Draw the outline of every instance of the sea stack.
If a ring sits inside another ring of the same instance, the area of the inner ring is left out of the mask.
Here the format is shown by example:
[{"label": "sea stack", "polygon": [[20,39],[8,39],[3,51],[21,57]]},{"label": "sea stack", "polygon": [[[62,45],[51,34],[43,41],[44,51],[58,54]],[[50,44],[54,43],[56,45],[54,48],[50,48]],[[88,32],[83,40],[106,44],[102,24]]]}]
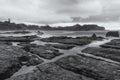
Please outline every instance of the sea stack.
[{"label": "sea stack", "polygon": [[119,31],[109,31],[106,35],[106,37],[119,37]]}]

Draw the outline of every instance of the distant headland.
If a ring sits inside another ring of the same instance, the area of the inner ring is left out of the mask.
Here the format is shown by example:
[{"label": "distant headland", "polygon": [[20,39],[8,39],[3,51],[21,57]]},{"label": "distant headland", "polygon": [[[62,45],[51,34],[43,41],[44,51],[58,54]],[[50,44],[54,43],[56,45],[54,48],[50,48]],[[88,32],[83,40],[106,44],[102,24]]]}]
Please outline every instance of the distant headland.
[{"label": "distant headland", "polygon": [[83,31],[98,30],[105,30],[105,28],[97,25],[95,24],[88,24],[82,25],[78,24],[69,26],[61,27],[63,26],[53,27],[49,25],[44,26],[34,25],[27,25],[23,23],[19,24],[11,22],[10,17],[7,21],[1,22],[0,23],[0,30],[60,30],[75,31]]}]

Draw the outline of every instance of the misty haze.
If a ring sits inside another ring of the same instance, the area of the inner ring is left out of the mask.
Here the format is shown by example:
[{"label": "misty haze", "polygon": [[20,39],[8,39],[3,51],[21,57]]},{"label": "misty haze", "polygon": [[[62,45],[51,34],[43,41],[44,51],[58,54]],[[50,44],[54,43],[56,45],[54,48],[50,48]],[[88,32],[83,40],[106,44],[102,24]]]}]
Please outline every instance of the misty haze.
[{"label": "misty haze", "polygon": [[120,80],[120,22],[120,0],[62,0],[0,0],[0,80]]}]

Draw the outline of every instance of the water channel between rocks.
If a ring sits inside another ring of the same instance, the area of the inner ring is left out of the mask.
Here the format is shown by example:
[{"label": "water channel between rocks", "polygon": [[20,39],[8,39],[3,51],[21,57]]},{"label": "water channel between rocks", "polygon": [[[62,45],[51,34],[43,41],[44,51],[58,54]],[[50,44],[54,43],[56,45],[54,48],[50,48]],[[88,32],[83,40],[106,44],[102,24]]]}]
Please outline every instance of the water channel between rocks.
[{"label": "water channel between rocks", "polygon": [[[116,39],[114,38],[108,38],[110,39],[105,39],[101,41],[94,41],[91,43],[87,45],[83,46],[77,46],[69,50],[65,50],[59,49],[60,52],[65,54],[62,55],[57,57],[56,57],[50,60],[44,59],[40,57],[37,55],[35,56],[37,56],[41,59],[45,61],[40,65],[47,63],[52,62],[53,62],[61,58],[69,55],[73,55],[82,54],[83,55],[92,57],[104,60],[109,62],[118,63],[116,62],[111,60],[96,56],[89,54],[80,52],[82,51],[82,50],[88,47],[99,47],[99,45],[101,45],[111,41],[112,39]],[[28,66],[23,66],[19,71],[15,73],[12,77],[17,76],[23,74],[29,73],[35,70],[33,69],[36,69],[36,66],[32,66],[26,67]],[[37,44],[40,45],[49,44],[47,43],[49,42],[34,41],[36,42],[32,42]],[[49,43],[52,44],[59,44],[57,43]]]}]

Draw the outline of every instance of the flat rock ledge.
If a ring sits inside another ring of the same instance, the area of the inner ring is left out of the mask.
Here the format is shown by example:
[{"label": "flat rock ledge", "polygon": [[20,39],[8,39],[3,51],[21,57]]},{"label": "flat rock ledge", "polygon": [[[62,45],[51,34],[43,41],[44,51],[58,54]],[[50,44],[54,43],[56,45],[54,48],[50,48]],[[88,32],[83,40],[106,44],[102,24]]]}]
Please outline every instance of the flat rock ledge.
[{"label": "flat rock ledge", "polygon": [[37,60],[35,61],[36,58],[32,56],[28,55],[30,54],[28,53],[22,49],[21,49],[18,47],[6,45],[0,45],[0,80],[3,80],[10,77],[16,72],[24,65],[28,65],[26,64],[33,65],[42,63],[42,60]]},{"label": "flat rock ledge", "polygon": [[33,72],[22,75],[17,76],[7,79],[8,80],[119,80],[120,78],[120,65],[112,63],[107,62],[102,60],[92,58],[81,55],[69,55],[71,56],[64,57],[54,62],[50,63],[42,64],[43,65],[38,65],[34,71]]}]

